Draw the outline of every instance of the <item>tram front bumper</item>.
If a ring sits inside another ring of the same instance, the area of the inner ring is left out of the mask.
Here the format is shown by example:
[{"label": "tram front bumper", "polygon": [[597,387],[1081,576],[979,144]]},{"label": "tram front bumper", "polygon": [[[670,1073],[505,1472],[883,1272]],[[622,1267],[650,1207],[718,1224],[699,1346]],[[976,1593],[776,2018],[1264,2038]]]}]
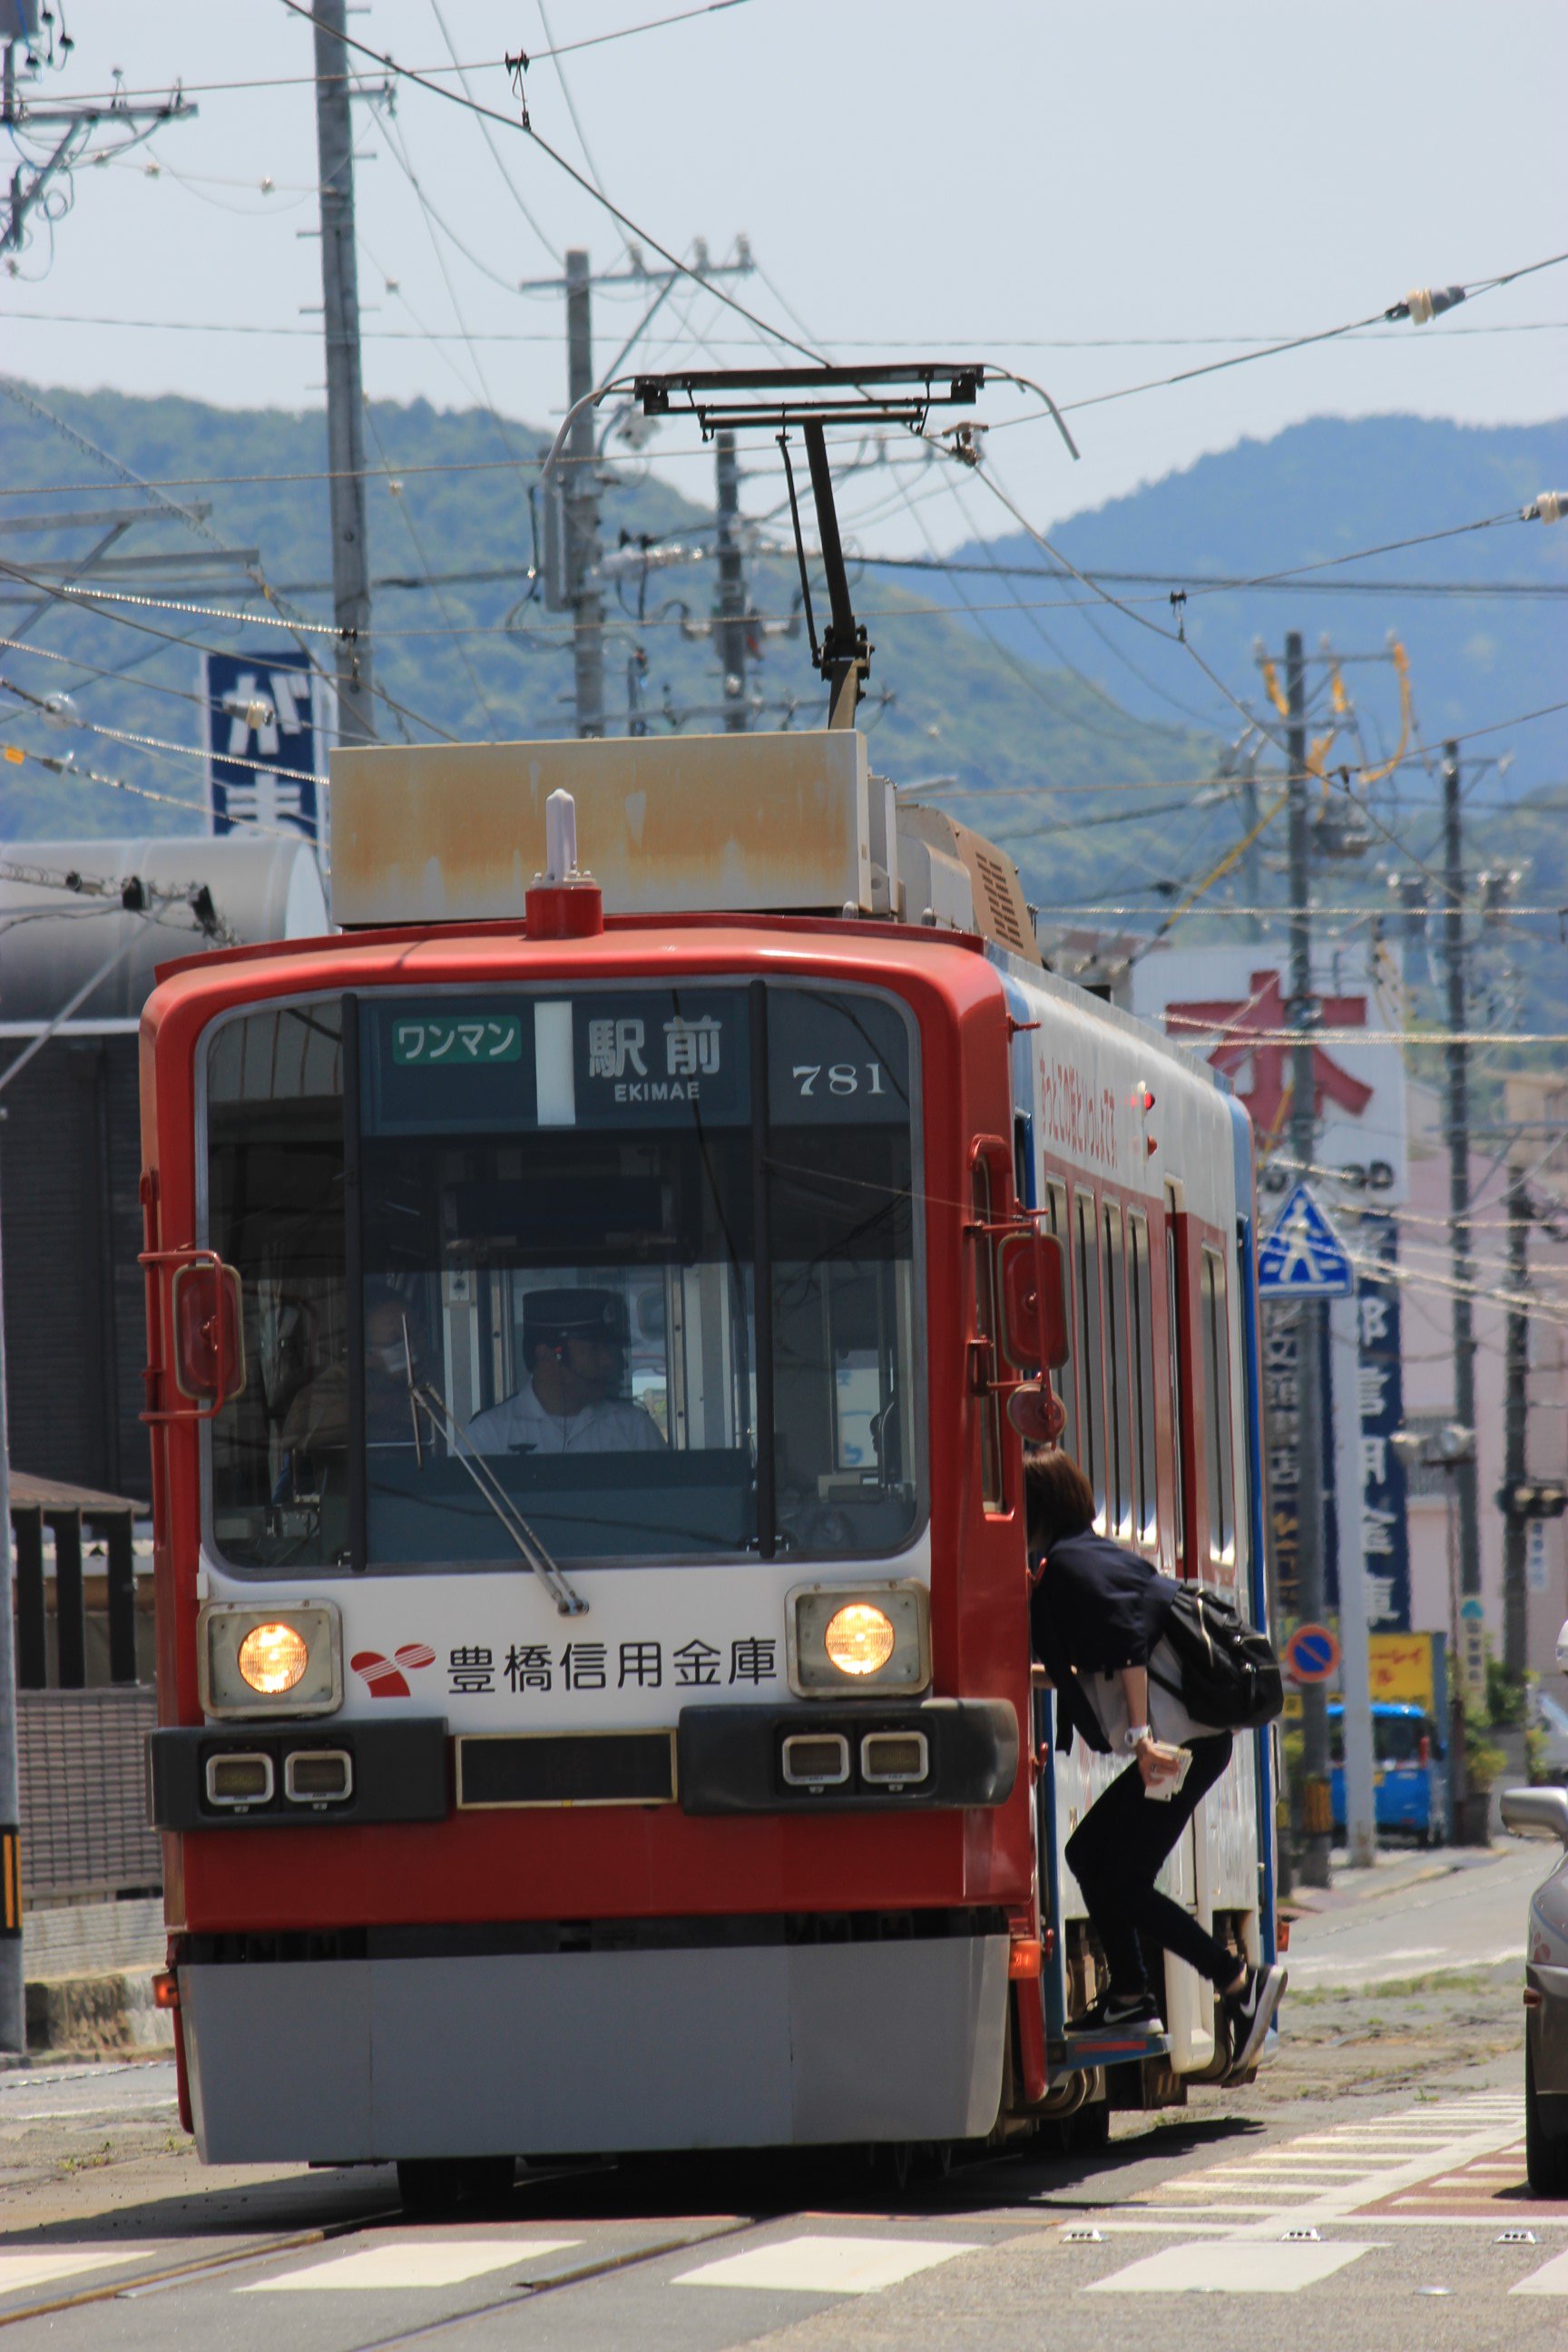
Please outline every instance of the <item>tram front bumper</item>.
[{"label": "tram front bumper", "polygon": [[746,1943],[683,1949],[186,1964],[178,1975],[197,2147],[206,2162],[364,2160],[968,2138],[987,2134],[1000,2109],[1009,1950],[1005,1931],[847,1943]]}]

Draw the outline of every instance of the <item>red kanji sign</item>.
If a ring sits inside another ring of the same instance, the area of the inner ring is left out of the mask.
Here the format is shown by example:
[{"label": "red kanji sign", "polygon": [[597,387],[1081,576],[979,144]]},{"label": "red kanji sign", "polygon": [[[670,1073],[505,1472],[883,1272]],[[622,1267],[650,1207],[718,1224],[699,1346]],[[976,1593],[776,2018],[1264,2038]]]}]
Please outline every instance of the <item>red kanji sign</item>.
[{"label": "red kanji sign", "polygon": [[[1166,1028],[1174,1040],[1202,1048],[1199,1041],[1218,1033],[1218,1043],[1208,1051],[1210,1066],[1229,1077],[1250,1061],[1253,1084],[1241,1097],[1257,1128],[1266,1135],[1277,1128],[1289,1094],[1290,1048],[1279,1035],[1289,1024],[1280,976],[1276,971],[1253,972],[1247,1000],[1179,1003],[1165,1007]],[[1312,1056],[1316,1102],[1331,1101],[1352,1117],[1360,1117],[1372,1098],[1373,1089],[1341,1066],[1324,1048],[1315,1046]],[[1322,1023],[1331,1028],[1365,1027],[1366,997],[1325,997],[1319,1001]]]}]

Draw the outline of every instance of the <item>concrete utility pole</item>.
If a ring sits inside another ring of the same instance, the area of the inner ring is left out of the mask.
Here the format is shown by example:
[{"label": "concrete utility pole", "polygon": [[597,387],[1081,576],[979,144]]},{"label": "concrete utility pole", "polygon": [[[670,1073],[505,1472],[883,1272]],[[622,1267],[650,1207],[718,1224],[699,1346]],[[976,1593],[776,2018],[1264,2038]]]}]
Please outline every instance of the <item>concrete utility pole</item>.
[{"label": "concrete utility pole", "polygon": [[[1528,1322],[1523,1298],[1528,1282],[1528,1243],[1531,1205],[1525,1176],[1517,1167],[1510,1167],[1506,1196],[1509,1303],[1505,1320],[1505,1358],[1503,1486],[1510,1495],[1527,1480],[1528,1394]],[[1504,1516],[1503,1580],[1505,1668],[1510,1684],[1522,1683],[1527,1663],[1526,1519],[1510,1507]]]},{"label": "concrete utility pole", "polygon": [[[1467,1028],[1459,756],[1458,743],[1448,741],[1444,751],[1443,791],[1446,907],[1442,929],[1449,1042],[1445,1051],[1449,1171],[1451,1270],[1454,1285],[1455,1421],[1471,1432],[1477,1428],[1476,1382],[1472,1291],[1476,1274],[1470,1253],[1468,1048],[1460,1041]],[[1474,1447],[1468,1460],[1455,1466],[1460,1596],[1478,1596],[1481,1590],[1478,1462]]]},{"label": "concrete utility pole", "polygon": [[746,600],[739,508],[739,473],[734,433],[721,430],[716,434],[718,596],[714,608],[714,635],[722,674],[722,690],[728,706],[723,724],[726,731],[747,731],[750,722],[745,702],[746,667]]},{"label": "concrete utility pole", "polygon": [[[1312,1034],[1318,1014],[1312,976],[1310,897],[1310,847],[1304,657],[1300,634],[1290,631],[1285,640],[1287,719],[1289,910],[1289,921],[1291,1049],[1290,1141],[1299,1178],[1308,1180],[1316,1154],[1315,1078]],[[1304,1299],[1297,1305],[1299,1443],[1297,1566],[1299,1615],[1303,1622],[1321,1621],[1326,1605],[1323,1502],[1324,1430],[1321,1411],[1324,1319],[1322,1302]],[[1303,1689],[1303,1883],[1315,1886],[1329,1885],[1332,1821],[1326,1689],[1321,1683]]]},{"label": "concrete utility pole", "polygon": [[29,243],[28,216],[37,208],[47,211],[49,190],[58,178],[68,176],[80,152],[101,125],[126,146],[135,144],[150,126],[192,118],[198,112],[176,87],[163,103],[132,103],[121,97],[95,103],[66,100],[54,107],[32,103],[26,89],[18,88],[16,51],[21,45],[25,64],[29,44],[38,37],[39,12],[36,0],[11,0],[0,8],[0,37],[5,40],[0,61],[0,131],[26,134],[35,141],[49,131],[59,132],[52,152],[39,161],[19,161],[6,190],[0,192],[0,255],[15,256]]},{"label": "concrete utility pole", "polygon": [[[580,738],[601,738],[605,733],[603,633],[604,613],[599,568],[599,494],[595,411],[585,404],[572,422],[563,465],[563,513],[566,603],[573,613],[576,730]],[[569,249],[566,256],[568,405],[584,401],[593,389],[590,257],[584,249]]]},{"label": "concrete utility pole", "polygon": [[374,740],[370,586],[366,527],[361,352],[353,161],[353,132],[345,0],[314,0],[314,34],[334,619],[340,634],[336,663],[339,739],[345,743]]}]

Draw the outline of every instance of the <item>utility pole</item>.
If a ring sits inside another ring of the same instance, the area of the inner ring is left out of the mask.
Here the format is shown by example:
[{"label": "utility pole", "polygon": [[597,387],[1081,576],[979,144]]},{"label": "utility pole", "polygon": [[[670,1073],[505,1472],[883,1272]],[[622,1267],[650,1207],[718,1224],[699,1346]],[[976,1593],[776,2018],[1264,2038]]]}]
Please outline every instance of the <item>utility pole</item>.
[{"label": "utility pole", "polygon": [[[1312,1034],[1317,1013],[1311,960],[1309,801],[1303,646],[1300,632],[1289,632],[1285,639],[1289,897],[1289,926],[1291,1048],[1290,1141],[1299,1180],[1308,1181],[1316,1155],[1315,1076]],[[1324,1314],[1321,1301],[1302,1299],[1298,1305],[1297,1372],[1299,1417],[1297,1571],[1299,1612],[1302,1622],[1320,1622],[1325,1608],[1322,1390]],[[1302,1691],[1303,1742],[1303,1883],[1321,1887],[1330,1885],[1332,1824],[1327,1698],[1324,1685],[1317,1683]]]},{"label": "utility pole", "polygon": [[5,41],[0,62],[0,130],[11,132],[13,142],[19,144],[18,134],[34,138],[47,131],[59,133],[51,153],[38,161],[18,162],[6,190],[0,191],[0,255],[16,256],[28,244],[27,218],[35,208],[45,207],[52,183],[69,173],[79,154],[100,126],[126,135],[120,143],[127,147],[139,143],[157,125],[195,117],[198,110],[184,97],[178,84],[162,103],[132,103],[121,97],[99,102],[67,101],[56,106],[34,105],[17,85],[16,51],[21,43],[25,68],[40,24],[37,0],[11,0],[0,8],[0,35]]},{"label": "utility pole", "polygon": [[336,662],[339,740],[362,743],[374,740],[370,593],[363,451],[363,394],[353,183],[353,134],[345,0],[314,0],[314,38],[334,620],[339,632]]},{"label": "utility pole", "polygon": [[[605,734],[603,587],[600,568],[599,458],[594,408],[586,404],[573,421],[558,470],[560,491],[551,488],[544,516],[546,609],[574,614],[574,704],[577,736],[599,738]],[[616,379],[624,362],[675,288],[684,283],[748,275],[755,268],[746,236],[736,236],[734,259],[715,265],[702,238],[695,240],[692,269],[647,270],[636,245],[629,247],[626,268],[594,274],[585,249],[567,250],[565,277],[519,281],[522,293],[564,292],[567,300],[568,406],[575,406],[595,390],[591,306],[595,286],[636,287],[650,292],[649,306],[605,373]],[[642,699],[647,663],[636,652],[628,667],[628,731],[636,735],[647,731]]]},{"label": "utility pole", "polygon": [[[1531,1204],[1524,1173],[1516,1166],[1510,1166],[1506,1196],[1508,1284],[1509,1299],[1505,1325],[1504,1449],[1503,1483],[1510,1506],[1516,1489],[1527,1481],[1528,1395],[1528,1324],[1524,1298],[1528,1279],[1528,1242]],[[1516,1686],[1522,1683],[1527,1663],[1526,1520],[1511,1507],[1505,1512],[1503,1539],[1504,1659],[1509,1682]]]},{"label": "utility pole", "polygon": [[746,668],[746,600],[739,509],[739,471],[734,432],[721,430],[716,433],[718,595],[714,609],[714,633],[722,677],[722,691],[728,706],[723,722],[726,731],[747,731],[749,720],[745,701]]},{"label": "utility pole", "polygon": [[[1461,1042],[1467,1027],[1460,790],[1461,773],[1458,743],[1448,740],[1444,750],[1443,793],[1446,908],[1442,924],[1449,1042],[1445,1050],[1449,1170],[1451,1270],[1454,1287],[1455,1421],[1473,1433],[1477,1423],[1472,1290],[1476,1273],[1470,1255],[1468,1047]],[[1479,1466],[1473,1448],[1469,1459],[1456,1469],[1460,1594],[1466,1598],[1480,1594]]]},{"label": "utility pole", "polygon": [[563,524],[566,604],[573,614],[576,732],[580,738],[602,738],[605,733],[603,632],[604,612],[599,567],[599,494],[595,414],[586,400],[595,388],[592,354],[591,280],[588,252],[574,247],[566,253],[568,406],[584,403],[572,422],[563,465]]}]

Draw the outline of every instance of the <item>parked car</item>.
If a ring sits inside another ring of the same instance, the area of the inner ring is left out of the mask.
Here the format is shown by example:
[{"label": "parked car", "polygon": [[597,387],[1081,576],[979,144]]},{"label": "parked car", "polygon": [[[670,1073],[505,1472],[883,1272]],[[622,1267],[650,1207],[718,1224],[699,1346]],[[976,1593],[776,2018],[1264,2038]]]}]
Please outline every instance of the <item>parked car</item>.
[{"label": "parked car", "polygon": [[[1443,1765],[1444,1747],[1432,1717],[1413,1703],[1374,1702],[1373,1707],[1375,1826],[1380,1834],[1408,1834],[1426,1846],[1442,1839],[1447,1820]],[[1335,1701],[1328,1707],[1331,1763],[1331,1792],[1335,1835],[1343,1838],[1347,1816],[1343,1761],[1342,1706]]]},{"label": "parked car", "polygon": [[1532,1897],[1528,1919],[1524,2001],[1526,2012],[1525,2054],[1527,2172],[1532,2191],[1541,2196],[1568,2197],[1568,1789],[1542,1786],[1506,1790],[1500,1800],[1503,1826],[1512,1834],[1557,1840],[1563,1851],[1554,1869]]},{"label": "parked car", "polygon": [[1541,1739],[1541,1769],[1545,1780],[1568,1784],[1568,1707],[1560,1696],[1535,1687],[1530,1695],[1531,1727]]}]

